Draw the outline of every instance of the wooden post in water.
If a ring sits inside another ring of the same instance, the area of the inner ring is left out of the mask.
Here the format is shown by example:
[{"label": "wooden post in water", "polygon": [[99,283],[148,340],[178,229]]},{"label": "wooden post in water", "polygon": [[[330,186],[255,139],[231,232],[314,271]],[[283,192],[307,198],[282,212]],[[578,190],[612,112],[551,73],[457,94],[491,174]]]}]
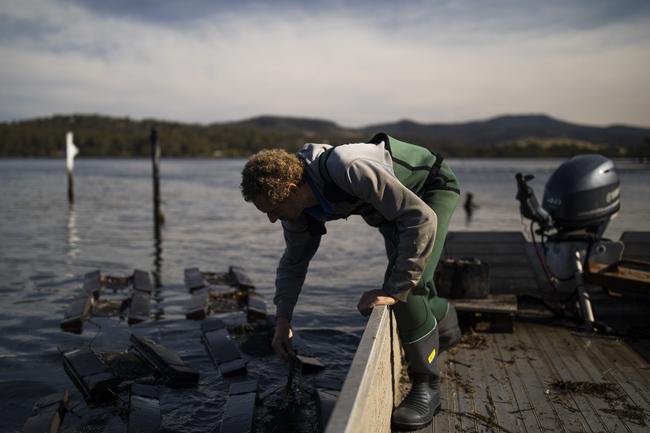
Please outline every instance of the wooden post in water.
[{"label": "wooden post in water", "polygon": [[73,132],[67,132],[66,137],[66,160],[68,183],[68,200],[71,205],[74,203],[74,181],[73,177],[74,159],[79,152],[78,148],[74,145],[73,140]]},{"label": "wooden post in water", "polygon": [[161,244],[161,225],[164,221],[164,215],[160,207],[160,191],[159,170],[161,150],[158,138],[158,134],[156,128],[152,127],[150,134],[152,165],[153,187],[153,205],[154,227],[155,256],[154,265],[155,269],[153,273],[156,288],[161,286],[160,277],[160,270],[162,258],[161,255],[162,251]]}]

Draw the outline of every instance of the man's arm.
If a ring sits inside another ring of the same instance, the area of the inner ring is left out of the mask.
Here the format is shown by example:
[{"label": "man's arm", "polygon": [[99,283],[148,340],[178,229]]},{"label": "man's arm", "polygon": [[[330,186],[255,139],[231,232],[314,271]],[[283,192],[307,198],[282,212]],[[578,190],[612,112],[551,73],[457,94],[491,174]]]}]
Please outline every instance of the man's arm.
[{"label": "man's arm", "polygon": [[305,278],[309,263],[318,248],[321,236],[314,236],[309,233],[306,221],[300,221],[282,222],[286,247],[277,269],[276,282],[276,292],[273,300],[277,307],[276,313],[277,317],[275,331],[272,343],[274,350],[285,359],[295,356],[291,343],[292,333],[290,323],[295,306]]},{"label": "man's arm", "polygon": [[276,289],[274,302],[277,307],[276,315],[290,321],[307,272],[308,266],[310,261],[318,249],[321,237],[309,234],[307,223],[305,217],[295,221],[286,221],[282,222],[286,247],[277,269],[275,285]]}]

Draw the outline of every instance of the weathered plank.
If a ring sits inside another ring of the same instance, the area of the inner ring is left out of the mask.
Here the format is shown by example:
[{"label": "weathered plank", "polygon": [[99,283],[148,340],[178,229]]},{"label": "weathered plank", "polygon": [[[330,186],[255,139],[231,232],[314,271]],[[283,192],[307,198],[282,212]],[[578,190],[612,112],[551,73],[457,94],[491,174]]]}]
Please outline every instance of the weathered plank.
[{"label": "weathered plank", "polygon": [[[505,355],[500,352],[498,342],[495,336],[485,335],[488,340],[487,348],[481,351],[479,358],[482,369],[481,373],[484,384],[488,391],[489,399],[486,404],[491,405],[494,409],[495,419],[499,426],[513,433],[526,432],[521,413],[527,411],[531,408],[526,402],[522,402],[522,406],[519,405],[514,395],[506,370],[510,366],[502,361]],[[504,337],[508,342],[512,338],[510,334]]]},{"label": "weathered plank", "polygon": [[471,242],[465,243],[455,242],[446,244],[444,251],[444,255],[448,257],[476,257],[486,259],[493,255],[525,255],[525,244],[522,239],[521,243],[501,243],[497,242],[493,243],[475,243]]},{"label": "weathered plank", "polygon": [[[547,358],[554,369],[556,375],[561,381],[570,382],[575,382],[580,381],[583,377],[578,371],[575,365],[575,361],[568,352],[556,346],[555,340],[549,333],[550,329],[546,328],[542,331],[539,329],[531,328],[531,334],[537,343],[541,345],[547,354]],[[588,426],[588,431],[597,432],[603,431],[608,432],[612,432],[611,427],[598,409],[598,404],[593,397],[580,393],[572,393],[571,396],[579,412]],[[625,431],[625,427],[620,425],[621,431]]]},{"label": "weathered plank", "polygon": [[608,381],[601,370],[599,370],[590,354],[582,349],[581,344],[578,339],[564,332],[556,332],[554,340],[561,347],[565,347],[567,352],[571,353],[571,357],[575,360],[574,365],[577,371],[576,376],[577,380],[597,384],[607,384],[613,386],[611,393],[604,401],[608,406],[602,407],[603,400],[598,398],[595,405],[601,412],[604,419],[607,424],[612,426],[615,432],[623,426],[628,428],[626,430],[636,433],[647,432],[646,426],[641,426],[634,422],[624,416],[625,412],[620,410],[625,407],[638,406],[624,393],[623,388],[619,388],[617,383]]},{"label": "weathered plank", "polygon": [[377,433],[390,432],[391,407],[394,403],[394,367],[400,372],[402,359],[393,352],[392,347],[393,339],[397,337],[393,332],[395,328],[390,325],[394,319],[389,309],[383,305],[374,308],[368,321],[360,343],[349,370],[344,384],[326,429],[326,433]]},{"label": "weathered plank", "polygon": [[[587,432],[587,425],[583,417],[579,414],[579,410],[572,399],[567,399],[562,396],[551,395],[548,391],[549,384],[553,383],[561,379],[552,368],[547,358],[547,354],[544,349],[543,345],[532,336],[529,331],[530,325],[523,323],[517,325],[518,331],[515,337],[520,341],[515,343],[517,349],[515,355],[528,361],[532,369],[535,373],[537,383],[532,386],[539,387],[543,392],[544,396],[548,401],[559,420],[562,424],[562,429],[569,432]],[[537,403],[533,401],[531,406]]]},{"label": "weathered plank", "polygon": [[456,308],[457,311],[465,311],[487,313],[497,313],[514,315],[517,311],[517,299],[516,295],[506,294],[501,294],[499,295],[489,295],[489,297],[484,299],[450,299]]},{"label": "weathered plank", "polygon": [[635,353],[628,348],[621,340],[599,337],[592,337],[587,334],[580,334],[575,337],[581,344],[584,350],[588,351],[591,359],[597,364],[604,377],[609,377],[619,384],[636,405],[650,409],[650,371],[647,364]]},{"label": "weathered plank", "polygon": [[449,232],[446,238],[447,242],[482,243],[518,243],[526,241],[521,231],[457,231],[455,232]]}]

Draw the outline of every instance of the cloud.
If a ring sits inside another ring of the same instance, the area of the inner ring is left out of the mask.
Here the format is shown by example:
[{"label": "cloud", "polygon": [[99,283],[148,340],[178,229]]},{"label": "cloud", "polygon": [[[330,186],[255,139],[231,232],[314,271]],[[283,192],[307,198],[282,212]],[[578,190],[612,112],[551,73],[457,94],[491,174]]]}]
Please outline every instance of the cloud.
[{"label": "cloud", "polygon": [[72,1],[25,1],[14,5],[0,4],[0,56],[4,59],[0,71],[0,118],[10,119],[73,112],[90,112],[204,122],[234,120],[265,113],[328,118],[349,126],[406,118],[422,121],[453,121],[485,117],[508,112],[544,112],[571,120],[598,124],[616,122],[650,125],[650,92],[644,72],[650,65],[650,29],[647,8],[637,2],[624,2],[612,12],[606,2],[595,2],[586,8],[552,2],[529,3],[530,12],[510,2],[430,2],[398,7],[391,2],[350,6],[341,1],[334,7],[297,5],[286,0],[273,10],[255,3],[242,3],[234,9],[224,2],[191,2],[182,14],[177,12],[186,2],[168,2],[164,11],[148,15],[146,2],[137,9],[129,8],[130,2],[90,2],[87,7]]}]

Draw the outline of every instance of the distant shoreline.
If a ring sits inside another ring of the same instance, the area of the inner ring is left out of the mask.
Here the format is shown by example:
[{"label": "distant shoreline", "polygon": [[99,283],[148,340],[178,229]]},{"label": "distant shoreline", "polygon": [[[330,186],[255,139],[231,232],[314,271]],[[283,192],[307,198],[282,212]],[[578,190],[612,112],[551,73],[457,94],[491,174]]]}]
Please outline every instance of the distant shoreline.
[{"label": "distant shoreline", "polygon": [[0,157],[63,157],[65,134],[70,130],[74,135],[74,141],[83,157],[148,157],[151,151],[149,136],[152,127],[157,129],[163,155],[169,157],[192,158],[244,158],[264,148],[282,148],[295,152],[305,143],[329,143],[336,144],[366,142],[378,132],[384,132],[395,138],[423,146],[448,158],[541,158],[554,157],[563,158],[586,153],[599,153],[609,157],[650,158],[650,129],[617,125],[602,127],[586,126],[566,122],[544,115],[509,115],[482,121],[448,124],[423,124],[406,120],[397,122],[373,125],[362,128],[346,128],[326,120],[264,116],[237,122],[203,125],[149,120],[135,121],[131,119],[93,115],[59,115],[51,117],[0,124]]}]

